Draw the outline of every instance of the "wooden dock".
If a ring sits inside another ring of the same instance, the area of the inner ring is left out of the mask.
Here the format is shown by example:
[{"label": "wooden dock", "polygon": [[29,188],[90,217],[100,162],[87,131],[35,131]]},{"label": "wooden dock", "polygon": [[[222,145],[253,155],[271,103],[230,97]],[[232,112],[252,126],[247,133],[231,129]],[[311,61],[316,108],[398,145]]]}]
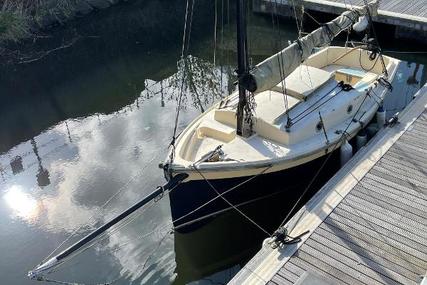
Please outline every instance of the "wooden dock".
[{"label": "wooden dock", "polygon": [[[399,38],[414,38],[427,43],[427,0],[381,0],[379,10],[379,15],[375,17],[373,21],[394,26],[396,29],[395,35]],[[306,10],[338,15],[344,11],[350,9],[354,6],[363,5],[364,0],[253,0],[253,8],[254,12],[265,13],[276,13],[282,16],[291,17],[295,15],[292,9],[293,3],[297,6],[303,5]]]},{"label": "wooden dock", "polygon": [[394,126],[383,129],[338,172],[285,226],[293,237],[309,230],[300,242],[277,249],[273,249],[266,243],[257,255],[231,280],[229,284],[269,284],[273,285],[306,284],[427,284],[426,272],[427,268],[427,83],[399,117],[399,123]]}]

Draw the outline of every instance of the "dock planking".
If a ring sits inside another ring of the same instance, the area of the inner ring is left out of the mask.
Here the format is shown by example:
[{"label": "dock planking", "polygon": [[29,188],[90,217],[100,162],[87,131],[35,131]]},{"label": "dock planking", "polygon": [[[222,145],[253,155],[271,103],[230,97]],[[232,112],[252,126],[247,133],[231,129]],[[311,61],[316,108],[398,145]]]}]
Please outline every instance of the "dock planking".
[{"label": "dock planking", "polygon": [[[395,27],[395,37],[406,39],[415,39],[422,42],[426,42],[427,30],[427,0],[381,0],[377,16],[373,17],[373,21]],[[351,9],[355,6],[362,6],[366,2],[363,0],[253,0],[253,11],[260,13],[275,13],[282,16],[289,17],[293,17],[296,15],[293,10],[293,6],[303,6],[306,11],[313,11],[331,14],[340,14],[345,10]]]},{"label": "dock planking", "polygon": [[306,230],[311,231],[298,244],[285,246],[279,249],[272,249],[267,244],[228,284],[269,284],[274,285],[295,284],[421,284],[427,273],[427,95],[427,84],[417,94],[416,98],[405,110],[398,125],[385,128],[320,190],[286,225],[293,237]]}]

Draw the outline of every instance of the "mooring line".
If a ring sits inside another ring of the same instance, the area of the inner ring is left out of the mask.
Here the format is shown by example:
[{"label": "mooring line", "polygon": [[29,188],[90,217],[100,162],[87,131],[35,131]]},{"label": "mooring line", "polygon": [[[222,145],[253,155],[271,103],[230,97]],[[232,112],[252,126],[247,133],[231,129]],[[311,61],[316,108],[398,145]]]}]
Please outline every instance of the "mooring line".
[{"label": "mooring line", "polygon": [[193,167],[199,174],[207,183],[214,192],[222,199],[234,209],[249,221],[262,231],[268,236],[272,235],[269,232],[244,213],[244,212],[237,208],[217,190],[205,176],[204,176],[202,172],[200,172],[196,165],[193,165]]}]

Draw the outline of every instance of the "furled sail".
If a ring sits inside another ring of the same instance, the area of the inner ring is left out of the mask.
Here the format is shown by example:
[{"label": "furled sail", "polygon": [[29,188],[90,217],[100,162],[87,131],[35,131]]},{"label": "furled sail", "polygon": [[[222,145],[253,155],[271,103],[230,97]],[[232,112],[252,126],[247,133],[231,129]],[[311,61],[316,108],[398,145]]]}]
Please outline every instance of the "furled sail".
[{"label": "furled sail", "polygon": [[306,59],[310,56],[314,48],[324,46],[330,44],[334,37],[343,31],[348,29],[362,17],[369,12],[373,16],[377,15],[378,5],[378,0],[370,2],[367,6],[357,8],[343,13],[338,17],[297,41],[281,51],[263,61],[250,71],[252,85],[257,89],[251,88],[247,89],[257,93],[271,89],[285,79],[291,73]]}]

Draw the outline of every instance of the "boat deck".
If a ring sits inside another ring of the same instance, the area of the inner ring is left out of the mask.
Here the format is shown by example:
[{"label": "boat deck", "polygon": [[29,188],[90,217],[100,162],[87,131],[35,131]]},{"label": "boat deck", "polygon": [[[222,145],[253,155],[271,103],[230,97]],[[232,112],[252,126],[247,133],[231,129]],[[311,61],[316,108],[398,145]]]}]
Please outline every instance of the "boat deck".
[{"label": "boat deck", "polygon": [[264,245],[260,252],[237,274],[230,284],[269,284],[273,285],[304,284],[420,284],[426,282],[427,260],[427,97],[427,84],[417,94],[417,96],[401,115],[398,124],[384,129],[319,191],[286,225],[292,237],[309,230],[299,243],[285,246],[279,249],[273,249],[268,245]]}]

